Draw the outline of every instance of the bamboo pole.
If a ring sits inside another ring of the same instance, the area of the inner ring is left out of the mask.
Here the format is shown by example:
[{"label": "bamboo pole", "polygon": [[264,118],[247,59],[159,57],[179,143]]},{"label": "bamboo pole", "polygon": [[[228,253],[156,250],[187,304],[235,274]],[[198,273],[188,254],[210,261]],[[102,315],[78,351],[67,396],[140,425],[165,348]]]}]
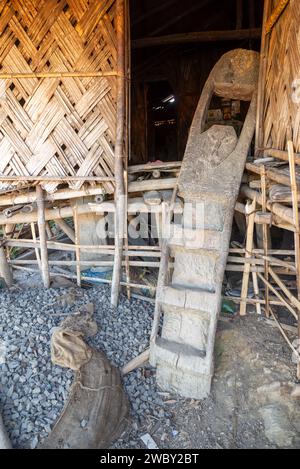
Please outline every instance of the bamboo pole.
[{"label": "bamboo pole", "polygon": [[91,72],[75,71],[72,72],[38,72],[18,73],[20,72],[14,73],[0,73],[0,80],[26,79],[41,78],[47,79],[68,78],[91,78],[114,77],[118,77],[118,71],[93,71]]},{"label": "bamboo pole", "polygon": [[39,251],[38,246],[36,235],[35,224],[33,223],[31,223],[31,230],[33,242],[34,242],[36,246],[35,250],[36,258],[38,262],[39,268],[42,274],[42,271],[41,260]]},{"label": "bamboo pole", "polygon": [[298,350],[296,350],[291,342],[288,337],[284,330],[284,329],[278,320],[273,311],[271,307],[270,310],[271,315],[273,318],[282,335],[293,352],[300,362],[300,358]]},{"label": "bamboo pole", "polygon": [[80,246],[79,232],[78,211],[78,207],[77,202],[73,209],[74,211],[74,219],[75,235],[76,255],[76,262],[77,282],[77,286],[81,288],[81,261],[80,263],[81,258],[80,249],[79,244]]},{"label": "bamboo pole", "polygon": [[[293,210],[290,208],[278,203],[272,203],[269,201],[267,201],[266,206],[267,209],[280,219],[292,226],[290,227],[291,231],[294,231],[293,222]],[[250,198],[252,201],[255,197],[259,205],[263,206],[263,199],[259,192],[252,189],[245,185],[241,186],[241,194],[246,197]]]},{"label": "bamboo pole", "polygon": [[[270,156],[281,160],[289,162],[289,155],[288,151],[273,149],[265,149],[264,152],[266,156]],[[298,153],[296,154],[295,155],[295,163],[298,165],[300,165],[300,154]]]},{"label": "bamboo pole", "polygon": [[[264,264],[264,270],[265,270],[264,274],[267,281],[269,280],[269,263],[267,258],[269,254],[268,252],[269,248],[269,229],[267,225],[263,225],[263,245],[265,261]],[[267,210],[267,187],[266,170],[264,164],[261,168],[261,177],[262,199],[262,209],[265,213]],[[266,284],[265,291],[266,311],[266,315],[268,318],[270,314],[269,309],[269,288]]]},{"label": "bamboo pole", "polygon": [[[289,187],[290,187],[290,177],[287,175],[283,174],[278,170],[274,168],[272,169],[266,169],[266,174],[267,178],[279,184],[285,185]],[[247,163],[245,168],[249,171],[254,173],[260,175],[261,167],[261,165],[256,165],[252,163]],[[297,182],[297,186],[300,187],[300,183],[298,179]]]},{"label": "bamboo pole", "polygon": [[[62,200],[69,200],[75,198],[80,198],[86,196],[91,196],[103,194],[103,187],[101,186],[99,187],[92,187],[79,190],[72,190],[68,189],[58,190],[52,194],[48,193],[45,194],[45,201],[52,202]],[[0,206],[21,205],[31,204],[36,202],[36,194],[35,190],[30,192],[9,194],[2,194],[0,197]]]},{"label": "bamboo pole", "polygon": [[122,271],[122,264],[124,235],[125,213],[126,211],[125,200],[124,166],[123,162],[124,152],[124,139],[125,121],[126,115],[125,111],[126,97],[126,89],[124,77],[126,73],[125,68],[126,64],[125,59],[125,5],[124,0],[117,0],[116,7],[117,52],[117,68],[118,72],[117,87],[117,124],[115,152],[115,183],[116,181],[115,194],[116,211],[115,218],[115,243],[116,247],[114,269],[113,274],[111,296],[111,302],[114,307],[117,307],[119,300],[120,286]]},{"label": "bamboo pole", "polygon": [[50,280],[48,260],[47,242],[45,222],[45,208],[42,188],[38,185],[36,188],[37,202],[38,223],[40,242],[41,262],[42,276],[45,289],[50,287]]},{"label": "bamboo pole", "polygon": [[257,114],[256,125],[255,148],[255,152],[256,156],[259,156],[261,152],[260,148],[262,147],[264,139],[264,124],[263,120],[265,99],[265,88],[267,68],[267,56],[269,44],[269,38],[266,37],[265,30],[268,17],[270,9],[270,0],[264,0],[263,27],[261,47],[260,58],[260,67],[258,83],[258,91]]},{"label": "bamboo pole", "polygon": [[[76,236],[74,230],[61,218],[56,219],[56,221],[57,226],[68,236],[68,238],[76,244]],[[77,219],[78,217],[78,207],[77,210]]]},{"label": "bamboo pole", "polygon": [[150,355],[150,349],[148,349],[137,357],[132,360],[128,363],[122,368],[122,375],[124,376],[142,366],[147,362],[149,361]]},{"label": "bamboo pole", "polygon": [[108,177],[88,176],[47,176],[9,176],[1,175],[1,182],[15,182],[13,181],[22,182],[59,182],[63,183],[70,182],[75,182],[79,181],[86,182],[113,182],[116,180],[112,177]]},{"label": "bamboo pole", "polygon": [[[252,257],[252,253],[254,237],[255,216],[256,204],[256,200],[255,198],[250,207],[250,214],[248,218],[247,238],[246,243],[246,253],[245,257],[247,258]],[[242,300],[240,306],[240,316],[246,316],[247,303],[249,284],[249,280],[251,267],[249,263],[245,263],[243,278],[241,296]]]},{"label": "bamboo pole", "polygon": [[[291,185],[292,194],[293,214],[293,218],[295,229],[294,239],[295,247],[295,256],[297,276],[297,292],[298,298],[300,301],[300,230],[299,221],[298,198],[298,189],[296,176],[295,157],[294,150],[294,146],[292,141],[288,141],[288,146],[289,162]],[[300,308],[298,304],[298,337],[300,341]],[[300,380],[300,360],[297,367],[297,376]]]},{"label": "bamboo pole", "polygon": [[[111,284],[111,280],[97,278],[93,278],[82,276],[82,280],[89,283],[110,284]],[[145,290],[156,291],[156,287],[152,286],[132,283],[130,285],[131,288]],[[72,280],[76,280],[77,279],[76,275],[73,275],[69,273],[64,272],[62,273],[55,273],[51,272],[49,277],[54,277],[61,276]],[[17,270],[29,272],[34,273],[39,273],[39,270],[21,266],[16,265],[12,267]],[[127,283],[125,282],[121,282],[121,286],[123,286],[127,287]]]},{"label": "bamboo pole", "polygon": [[[125,55],[126,62],[125,67],[127,79],[126,84],[126,101],[125,105],[126,115],[125,119],[126,127],[126,132],[125,143],[126,147],[125,162],[125,173],[124,177],[125,183],[126,204],[125,227],[125,257],[126,265],[125,269],[126,273],[126,281],[129,285],[131,280],[130,272],[129,257],[127,254],[129,250],[128,225],[128,169],[130,149],[131,125],[131,88],[130,84],[131,68],[131,50],[130,23],[129,8],[128,1],[126,0],[124,6],[126,14],[125,39],[126,37],[126,57]],[[131,295],[130,285],[127,288],[127,296],[130,301]]]},{"label": "bamboo pole", "polygon": [[263,281],[266,286],[268,286],[271,291],[282,301],[282,305],[284,305],[291,313],[298,322],[298,315],[296,311],[291,306],[288,302],[273,286],[270,282],[266,280],[264,276],[259,273],[258,272],[258,277]]}]

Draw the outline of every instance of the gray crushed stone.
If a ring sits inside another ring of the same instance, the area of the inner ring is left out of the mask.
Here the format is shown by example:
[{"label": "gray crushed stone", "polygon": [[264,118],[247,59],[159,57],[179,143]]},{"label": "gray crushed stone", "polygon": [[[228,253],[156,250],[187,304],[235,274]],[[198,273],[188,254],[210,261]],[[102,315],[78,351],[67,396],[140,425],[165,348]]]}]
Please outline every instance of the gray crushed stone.
[{"label": "gray crushed stone", "polygon": [[[70,304],[63,299],[71,290],[63,288],[46,290],[41,288],[21,289],[0,292],[0,410],[14,448],[35,448],[51,431],[65,404],[73,379],[73,372],[53,365],[50,356],[50,341],[52,332],[67,315],[76,313],[84,304],[93,303],[95,307],[95,319],[98,325],[98,334],[89,340],[89,344],[96,349],[104,351],[114,365],[120,367],[148,348],[153,311],[153,305],[136,299],[129,301],[122,295],[118,309],[113,309],[110,304],[110,287],[104,286],[85,290],[71,289],[76,300]],[[156,386],[154,370],[147,368],[136,371],[124,378],[124,384],[132,405],[133,429],[139,430],[146,418],[155,421],[166,420],[169,416],[165,408],[163,399]]]}]

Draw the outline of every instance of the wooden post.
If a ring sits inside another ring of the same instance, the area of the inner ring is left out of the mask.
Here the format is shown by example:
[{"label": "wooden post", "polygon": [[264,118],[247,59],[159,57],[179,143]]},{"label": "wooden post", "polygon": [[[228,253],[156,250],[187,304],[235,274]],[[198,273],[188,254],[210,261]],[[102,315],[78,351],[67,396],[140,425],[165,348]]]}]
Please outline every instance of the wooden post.
[{"label": "wooden post", "polygon": [[[270,229],[265,223],[263,226],[263,246],[265,259],[264,268],[265,274],[265,278],[268,282],[269,278],[269,263],[267,259],[269,252]],[[265,166],[262,166],[261,171],[261,179],[262,201],[262,208],[263,212],[267,212],[267,185],[266,170]],[[266,309],[265,307],[266,316],[268,317],[270,316],[269,303],[269,288],[267,284],[265,286],[265,299]]]},{"label": "wooden post", "polygon": [[[255,215],[256,205],[256,200],[255,198],[250,207],[251,212],[248,218],[247,236],[246,245],[246,253],[245,255],[246,259],[252,257],[253,244],[254,238]],[[251,271],[251,263],[245,263],[243,278],[241,296],[240,313],[241,317],[246,315],[247,303],[249,284],[249,279]]]},{"label": "wooden post", "polygon": [[74,207],[74,219],[75,235],[76,255],[76,264],[77,280],[77,284],[81,289],[81,276],[80,249],[79,227],[78,218],[78,208],[77,203]]},{"label": "wooden post", "polygon": [[115,202],[116,206],[115,221],[115,258],[112,282],[111,298],[111,302],[114,307],[117,307],[119,300],[120,286],[122,271],[123,245],[125,233],[124,232],[126,206],[125,193],[124,170],[123,155],[124,157],[124,138],[126,111],[126,83],[125,76],[126,72],[125,68],[126,64],[125,57],[125,0],[117,0],[116,24],[117,34],[117,67],[118,71],[117,84],[117,133],[115,149]]},{"label": "wooden post", "polygon": [[48,259],[47,240],[46,232],[45,211],[45,206],[44,202],[43,189],[39,184],[36,188],[37,204],[38,224],[40,241],[41,261],[41,266],[43,282],[45,288],[50,288],[50,279]]},{"label": "wooden post", "polygon": [[[295,243],[295,259],[296,267],[297,283],[297,287],[298,299],[300,299],[300,234],[299,217],[298,194],[297,179],[296,174],[295,159],[294,146],[292,141],[288,141],[288,147],[289,161],[291,184],[292,196],[293,214],[293,218],[295,229],[294,237]],[[300,341],[300,309],[298,309],[298,336]],[[297,367],[297,376],[300,380],[300,360]]]},{"label": "wooden post", "polygon": [[[38,248],[36,246],[35,251],[36,257],[39,267],[40,271],[42,272],[41,262],[40,255]],[[35,227],[35,223],[31,223],[31,227],[32,237],[34,243],[37,243]]]},{"label": "wooden post", "polygon": [[13,282],[13,278],[11,270],[7,260],[6,253],[4,247],[0,245],[0,275],[5,281],[8,288],[12,287]]},{"label": "wooden post", "polygon": [[269,45],[269,35],[267,38],[265,31],[266,25],[268,18],[270,10],[270,0],[265,0],[264,3],[263,28],[262,33],[261,54],[260,57],[260,68],[258,86],[257,118],[256,123],[255,151],[255,155],[258,156],[262,154],[262,150],[264,139],[264,124],[263,120],[264,108],[264,94],[266,78],[267,62],[267,56]]}]

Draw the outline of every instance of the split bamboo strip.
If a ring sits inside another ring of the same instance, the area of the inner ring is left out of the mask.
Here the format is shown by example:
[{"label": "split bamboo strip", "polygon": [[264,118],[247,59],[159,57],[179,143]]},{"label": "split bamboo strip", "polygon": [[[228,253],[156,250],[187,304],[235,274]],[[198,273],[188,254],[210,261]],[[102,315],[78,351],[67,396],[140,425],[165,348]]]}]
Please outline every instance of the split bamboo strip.
[{"label": "split bamboo strip", "polygon": [[34,73],[29,72],[27,73],[0,73],[0,80],[11,80],[18,79],[16,80],[24,79],[45,78],[49,79],[66,78],[96,78],[113,77],[117,77],[118,73],[115,71],[106,72],[98,71],[100,72],[93,71],[91,72],[76,71],[72,72],[54,72],[42,73],[38,72]]},{"label": "split bamboo strip", "polygon": [[[82,281],[88,282],[90,283],[107,284],[111,284],[111,280],[93,278],[82,276]],[[151,286],[147,285],[137,284],[131,283],[130,286],[132,288],[144,290],[147,290],[156,291],[156,287]],[[75,280],[77,279],[76,275],[74,275],[63,273],[52,273],[51,271],[50,276],[53,277],[57,277],[59,276],[71,279],[71,280]],[[24,271],[34,273],[39,273],[39,271],[35,269],[25,267],[21,266],[13,265],[12,268],[16,270]],[[127,287],[127,283],[125,282],[121,282],[121,286]]]},{"label": "split bamboo strip", "polygon": [[270,309],[271,315],[284,338],[294,354],[298,359],[300,362],[300,359],[299,352],[295,349],[293,345],[289,339],[282,326],[275,315],[271,307]]},{"label": "split bamboo strip", "polygon": [[268,20],[265,29],[265,34],[269,34],[272,30],[274,26],[287,6],[290,0],[280,0],[277,6],[273,12],[271,16]]},{"label": "split bamboo strip", "polygon": [[258,274],[259,277],[269,289],[282,301],[282,305],[284,305],[291,313],[298,322],[298,316],[297,312],[293,309],[285,298],[274,288],[272,284],[268,281],[259,273]]}]

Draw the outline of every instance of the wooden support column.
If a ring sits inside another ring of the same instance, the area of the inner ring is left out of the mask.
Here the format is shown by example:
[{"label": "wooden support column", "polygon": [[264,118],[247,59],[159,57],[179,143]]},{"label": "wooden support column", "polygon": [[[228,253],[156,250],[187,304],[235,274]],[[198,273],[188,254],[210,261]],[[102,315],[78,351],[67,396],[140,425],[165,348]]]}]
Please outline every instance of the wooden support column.
[{"label": "wooden support column", "polygon": [[39,184],[36,188],[37,203],[38,221],[39,234],[40,240],[41,262],[41,267],[43,283],[45,288],[50,288],[50,279],[48,258],[47,241],[46,226],[45,215],[45,211],[44,196],[42,187]]},{"label": "wooden support column", "polygon": [[76,262],[77,282],[77,286],[81,288],[81,263],[80,242],[79,228],[78,213],[78,208],[77,203],[74,207],[74,219],[75,235],[76,255]]},{"label": "wooden support column", "polygon": [[266,36],[265,30],[270,10],[270,0],[265,0],[264,5],[263,27],[260,60],[260,68],[258,86],[257,118],[256,123],[255,151],[255,155],[259,156],[263,153],[262,149],[264,141],[264,124],[263,120],[264,112],[264,107],[265,101],[264,96],[266,79],[267,63],[267,56],[269,45],[269,36]]},{"label": "wooden support column", "polygon": [[[249,260],[252,256],[254,237],[255,216],[256,206],[256,200],[255,198],[250,207],[251,211],[248,218],[247,236],[246,245],[246,251],[245,258]],[[249,286],[249,281],[251,270],[251,265],[248,261],[245,265],[244,270],[243,278],[241,296],[240,313],[241,317],[246,315],[247,307],[247,302]],[[258,284],[257,287],[258,290]]]},{"label": "wooden support column", "polygon": [[[265,224],[263,226],[263,245],[265,260],[264,266],[265,276],[267,283],[269,279],[269,263],[267,259],[269,252],[270,247],[269,244],[269,239],[271,238],[270,233],[270,227]],[[262,208],[263,212],[267,212],[267,185],[266,170],[265,166],[262,165],[261,172]],[[267,318],[270,316],[269,301],[269,288],[267,284],[265,286],[265,301],[266,307],[265,309],[266,313]]]},{"label": "wooden support column", "polygon": [[[295,243],[295,261],[296,265],[297,285],[297,292],[298,300],[300,300],[300,230],[299,221],[298,198],[298,191],[296,171],[295,161],[294,146],[292,141],[288,141],[288,145],[289,163],[290,168],[291,188],[292,192],[293,212],[293,218],[295,229],[294,237]],[[298,337],[300,341],[300,309],[298,309]],[[297,367],[297,376],[300,380],[300,360]]]},{"label": "wooden support column", "polygon": [[111,295],[111,302],[113,306],[117,307],[119,301],[120,287],[122,271],[123,248],[125,232],[124,228],[125,222],[126,203],[125,192],[124,169],[124,162],[125,148],[124,144],[126,113],[126,89],[125,76],[126,72],[125,68],[126,64],[125,57],[125,0],[117,0],[116,26],[117,32],[117,67],[118,71],[117,86],[117,133],[115,149],[115,180],[116,184],[115,191],[115,202],[116,206],[115,221],[115,256]]}]

